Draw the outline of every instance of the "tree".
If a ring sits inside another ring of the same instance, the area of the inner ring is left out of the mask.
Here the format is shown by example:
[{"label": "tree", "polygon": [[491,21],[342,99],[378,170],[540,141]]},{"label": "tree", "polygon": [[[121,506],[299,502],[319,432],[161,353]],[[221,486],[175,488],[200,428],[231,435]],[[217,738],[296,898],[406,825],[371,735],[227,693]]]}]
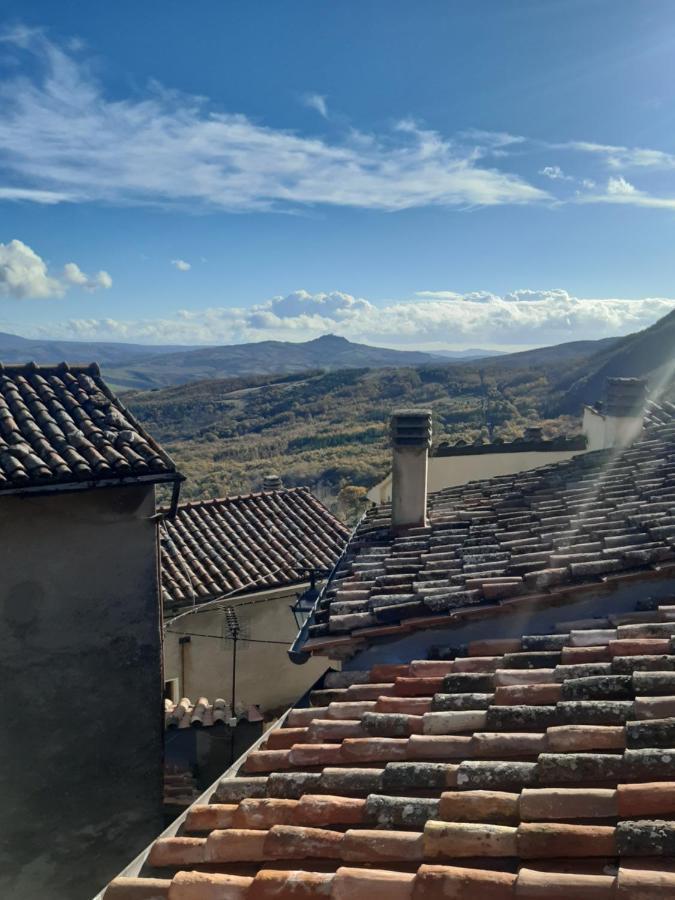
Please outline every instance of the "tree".
[{"label": "tree", "polygon": [[338,495],[337,502],[339,515],[347,524],[352,525],[356,523],[366,508],[368,501],[366,488],[361,486],[353,485],[344,485],[340,490]]}]

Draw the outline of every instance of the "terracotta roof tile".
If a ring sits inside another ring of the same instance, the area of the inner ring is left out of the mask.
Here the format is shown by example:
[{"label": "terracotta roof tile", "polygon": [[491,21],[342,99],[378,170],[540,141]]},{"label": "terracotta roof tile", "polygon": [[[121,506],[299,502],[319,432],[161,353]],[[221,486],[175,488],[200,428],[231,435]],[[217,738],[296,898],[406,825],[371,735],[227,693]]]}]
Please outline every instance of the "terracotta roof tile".
[{"label": "terracotta roof tile", "polygon": [[111,392],[101,377],[98,365],[68,366],[65,362],[53,367],[31,364],[0,366],[0,492],[52,491],[62,488],[90,487],[111,483],[180,480],[174,463]]},{"label": "terracotta roof tile", "polygon": [[164,702],[165,726],[168,730],[226,725],[232,726],[236,724],[236,719],[228,702],[221,698],[214,699],[211,703],[207,698],[202,697],[193,702],[188,698],[183,698],[176,704],[166,698]]},{"label": "terracotta roof tile", "polygon": [[[573,635],[563,631],[562,637],[527,635],[516,646],[493,644],[490,658],[460,656],[446,663],[445,674],[429,675],[419,659],[398,667],[325,678],[335,699],[329,705],[294,710],[280,730],[269,732],[261,749],[250,752],[239,775],[222,779],[208,804],[193,807],[180,834],[156,841],[140,880],[113,882],[108,898],[124,900],[124,891],[141,891],[144,881],[165,896],[203,900],[216,896],[234,896],[246,900],[270,897],[318,897],[346,900],[353,896],[385,900],[425,900],[429,898],[583,900],[671,896],[675,853],[675,695],[644,692],[673,689],[672,672],[635,666],[630,673],[615,673],[626,658],[651,660],[654,639],[621,638],[620,652],[599,662],[555,666],[560,681],[553,685],[527,683],[514,686],[521,692],[519,705],[499,705],[497,692],[477,692],[473,676],[495,678],[490,669],[499,649],[496,672],[537,672],[527,668],[511,668],[515,654],[564,653]],[[387,691],[392,683],[415,684],[416,695],[349,702],[351,682]],[[457,673],[457,663],[468,657],[476,662],[478,672]],[[560,691],[548,703],[526,702],[552,687]],[[578,674],[597,664],[605,667],[599,675]],[[455,692],[438,693],[439,682]]]},{"label": "terracotta roof tile", "polygon": [[[550,604],[557,591],[567,593],[613,578],[642,577],[675,560],[672,476],[675,430],[671,422],[650,427],[641,440],[619,452],[597,451],[532,471],[470,483],[431,494],[428,503],[429,527],[413,529],[395,537],[389,532],[389,506],[376,507],[365,514],[320,602],[323,620],[306,649],[318,654],[329,648],[321,641],[334,633],[374,641],[396,633],[389,628],[424,628],[456,618],[481,613],[482,608],[513,610],[527,603]],[[675,622],[629,624],[620,615],[614,623],[601,622],[590,632],[578,627],[566,644],[569,649],[604,646],[616,639],[670,637]],[[358,595],[358,608],[347,610],[340,602],[347,587]],[[521,652],[552,652],[560,648],[553,641],[543,646],[523,646]],[[598,661],[607,657],[594,651]]]},{"label": "terracotta roof tile", "polygon": [[306,580],[308,570],[330,571],[340,556],[348,536],[348,530],[305,488],[291,488],[181,504],[174,519],[165,522],[166,531],[162,544],[162,580],[165,603],[173,606],[204,601],[235,591],[243,592],[296,584]]}]

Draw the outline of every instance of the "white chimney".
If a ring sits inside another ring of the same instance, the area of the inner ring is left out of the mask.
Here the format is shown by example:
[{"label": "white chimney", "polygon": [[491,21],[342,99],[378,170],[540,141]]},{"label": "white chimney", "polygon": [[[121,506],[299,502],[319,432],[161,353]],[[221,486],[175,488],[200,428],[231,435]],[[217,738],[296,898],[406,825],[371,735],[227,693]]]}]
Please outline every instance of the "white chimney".
[{"label": "white chimney", "polygon": [[411,527],[426,525],[428,451],[431,444],[432,424],[432,412],[427,409],[403,409],[394,411],[391,422],[391,434],[393,450],[392,481],[392,508],[391,527],[393,532],[397,533]]},{"label": "white chimney", "polygon": [[585,406],[582,430],[587,439],[588,450],[594,450],[628,446],[639,437],[642,431],[645,405],[647,397],[647,383],[645,379],[612,377],[606,380],[605,397],[603,402],[594,407]]}]

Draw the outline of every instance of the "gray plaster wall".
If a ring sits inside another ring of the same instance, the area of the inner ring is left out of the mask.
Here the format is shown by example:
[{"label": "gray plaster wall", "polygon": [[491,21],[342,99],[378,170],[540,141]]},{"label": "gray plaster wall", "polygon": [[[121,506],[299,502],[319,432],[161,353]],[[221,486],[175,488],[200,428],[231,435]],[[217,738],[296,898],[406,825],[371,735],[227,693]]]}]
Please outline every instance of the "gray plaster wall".
[{"label": "gray plaster wall", "polygon": [[449,627],[414,631],[399,639],[383,640],[374,643],[343,663],[342,668],[352,670],[367,669],[378,663],[396,663],[428,658],[433,648],[445,646],[460,647],[472,641],[496,638],[515,638],[525,634],[554,633],[558,622],[598,617],[634,611],[638,602],[650,598],[663,600],[675,597],[675,580],[669,576],[661,579],[649,578],[641,582],[630,580],[611,588],[600,584],[595,589],[591,588],[577,599],[557,602],[543,608],[524,608],[519,610],[514,605],[509,612],[487,615],[483,618],[465,621],[459,620]]},{"label": "gray plaster wall", "polygon": [[77,900],[91,897],[161,830],[162,764],[162,682],[156,527],[150,519],[155,510],[153,486],[131,486],[34,497],[0,497],[0,678],[3,711],[0,742],[0,896],[13,900]]}]

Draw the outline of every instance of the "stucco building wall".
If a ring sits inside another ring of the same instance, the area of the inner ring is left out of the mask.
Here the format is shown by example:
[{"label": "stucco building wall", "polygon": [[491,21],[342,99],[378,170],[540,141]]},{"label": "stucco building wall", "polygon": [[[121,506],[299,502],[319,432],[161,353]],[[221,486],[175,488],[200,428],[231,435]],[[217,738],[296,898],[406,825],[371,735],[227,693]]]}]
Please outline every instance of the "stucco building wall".
[{"label": "stucco building wall", "polygon": [[[229,603],[236,611],[243,632],[237,646],[236,701],[245,705],[258,704],[263,711],[289,705],[305,692],[325,670],[327,662],[317,659],[300,668],[289,661],[287,650],[296,636],[297,628],[290,607],[303,587],[299,586],[291,589],[260,593],[251,597],[234,599]],[[216,610],[202,612],[197,608],[193,613],[183,617],[167,628],[164,638],[165,679],[179,678],[179,694],[196,700],[200,696],[231,700],[233,642],[224,638],[228,635],[224,612]],[[181,646],[178,639],[190,632],[190,642]]]},{"label": "stucco building wall", "polygon": [[[559,451],[532,451],[478,454],[462,456],[446,456],[430,457],[428,463],[428,492],[435,492],[447,487],[458,486],[473,481],[522,472],[562,461],[588,451],[584,450],[563,450]],[[391,502],[391,475],[388,476],[368,491],[367,497],[376,504]]]},{"label": "stucco building wall", "polygon": [[0,681],[3,698],[3,737],[0,741],[0,896],[21,900],[76,900],[90,897],[151,839],[161,825],[162,768],[161,661],[156,526],[150,519],[154,512],[154,487],[139,485],[42,496],[0,497],[0,635]]}]

